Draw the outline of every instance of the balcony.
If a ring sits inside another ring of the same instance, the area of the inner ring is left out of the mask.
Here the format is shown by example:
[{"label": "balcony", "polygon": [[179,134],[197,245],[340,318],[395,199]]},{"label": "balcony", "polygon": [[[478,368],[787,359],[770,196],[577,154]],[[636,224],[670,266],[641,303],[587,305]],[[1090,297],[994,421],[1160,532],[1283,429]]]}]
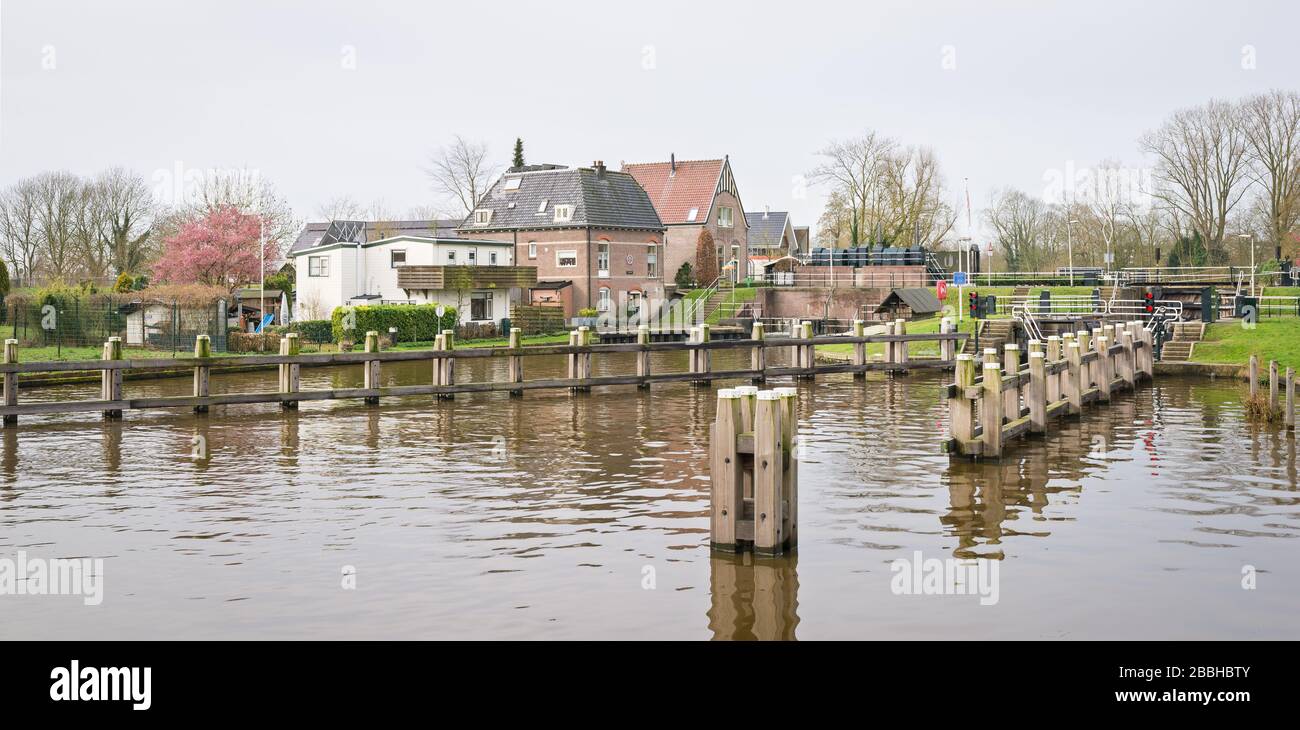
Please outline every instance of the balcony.
[{"label": "balcony", "polygon": [[537,268],[530,266],[466,266],[412,265],[397,267],[397,282],[399,287],[405,290],[509,289],[514,288],[530,288],[537,284]]}]

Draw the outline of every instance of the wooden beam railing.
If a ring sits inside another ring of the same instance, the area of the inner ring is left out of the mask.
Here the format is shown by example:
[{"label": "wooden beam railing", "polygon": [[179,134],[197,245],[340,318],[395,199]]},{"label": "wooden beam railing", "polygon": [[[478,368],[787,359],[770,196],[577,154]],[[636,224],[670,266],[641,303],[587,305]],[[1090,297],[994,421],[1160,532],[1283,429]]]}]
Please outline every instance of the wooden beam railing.
[{"label": "wooden beam railing", "polygon": [[[816,365],[813,354],[816,345],[886,343],[905,351],[908,342],[940,342],[959,342],[968,336],[960,333],[876,335],[868,336],[811,336],[810,327],[800,327],[804,337],[774,338],[757,328],[751,340],[711,340],[705,331],[694,332],[688,342],[649,342],[648,332],[633,343],[592,344],[592,332],[574,331],[569,345],[523,347],[517,330],[512,331],[509,347],[456,348],[450,330],[438,336],[433,350],[379,352],[378,337],[367,336],[364,352],[299,354],[297,337],[286,336],[278,355],[211,357],[208,343],[196,344],[194,358],[124,358],[120,344],[107,343],[102,360],[21,362],[16,341],[7,341],[0,373],[5,389],[0,415],[8,426],[24,415],[101,411],[106,414],[148,408],[190,408],[199,414],[216,405],[277,403],[289,409],[306,400],[362,399],[368,404],[377,404],[380,398],[425,395],[449,398],[458,393],[506,392],[521,396],[526,390],[567,388],[576,393],[600,386],[631,385],[646,387],[655,382],[689,382],[706,384],[725,379],[761,380],[779,376],[810,377],[821,374],[952,368],[954,360],[909,358],[904,354],[900,361],[868,362]],[[71,371],[100,371],[103,385],[100,399],[19,403],[20,375]],[[192,367],[195,374],[193,396],[127,398],[122,394],[121,375],[124,370],[161,370]],[[207,384],[213,367],[275,365],[281,374],[276,392],[210,394]],[[300,368],[361,364],[364,387],[306,391],[300,389]],[[507,358],[508,378],[500,382],[456,382],[454,373],[456,360]],[[380,375],[383,364],[405,362],[432,362],[431,384],[382,387]],[[524,362],[529,357],[565,355],[569,363],[568,377],[561,379],[524,380]],[[635,374],[592,376],[592,355],[635,353]],[[691,354],[688,372],[651,373],[650,353],[683,351]],[[750,369],[715,371],[709,352],[728,349],[751,351]],[[794,367],[769,366],[766,352],[773,348],[788,348],[799,354]]]},{"label": "wooden beam railing", "polygon": [[1027,362],[1022,366],[1017,345],[1007,345],[1000,361],[997,350],[985,349],[979,376],[973,356],[965,353],[956,357],[953,384],[943,387],[949,408],[951,438],[944,443],[944,449],[954,456],[999,458],[1010,440],[1031,434],[1045,434],[1059,417],[1080,415],[1086,407],[1110,402],[1114,391],[1135,388],[1139,381],[1153,377],[1153,335],[1137,321],[1049,337],[1046,348],[1040,340],[1029,340]]}]

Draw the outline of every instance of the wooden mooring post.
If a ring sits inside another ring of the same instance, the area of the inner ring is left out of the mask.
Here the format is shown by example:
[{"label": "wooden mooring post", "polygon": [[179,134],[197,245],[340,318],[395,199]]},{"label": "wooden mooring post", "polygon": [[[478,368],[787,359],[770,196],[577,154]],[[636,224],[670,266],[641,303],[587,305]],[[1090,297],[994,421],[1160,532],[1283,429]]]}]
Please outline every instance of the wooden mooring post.
[{"label": "wooden mooring post", "polygon": [[[856,366],[864,366],[867,361],[867,348],[865,342],[854,343],[853,364]],[[865,334],[865,321],[860,319],[853,320],[853,337],[863,337]],[[854,379],[865,379],[866,374],[865,370],[854,374]]]},{"label": "wooden mooring post", "polygon": [[[298,393],[300,389],[300,365],[295,363],[286,363],[278,366],[279,382],[279,392],[286,394]],[[301,351],[301,343],[298,333],[291,332],[286,334],[281,340],[280,347],[281,354],[290,357],[298,356]],[[293,410],[298,408],[298,401],[286,399],[280,403],[283,410]]]},{"label": "wooden mooring post", "polygon": [[[381,361],[377,359],[368,359],[364,361],[363,380],[363,389],[368,390],[374,390],[380,388]],[[368,331],[365,337],[364,351],[368,354],[379,353],[378,331]],[[363,401],[369,405],[377,405],[379,401],[379,396],[366,396]]]},{"label": "wooden mooring post", "polygon": [[1278,410],[1279,401],[1278,397],[1279,393],[1279,369],[1276,360],[1269,360],[1269,409],[1270,413],[1276,413]]},{"label": "wooden mooring post", "polygon": [[1136,322],[1111,330],[1122,339],[1118,345],[1105,328],[1048,337],[1045,349],[1039,340],[1029,341],[1027,363],[1021,366],[1016,346],[1007,344],[1000,362],[997,351],[986,347],[980,364],[970,355],[957,355],[953,384],[944,387],[949,410],[951,438],[943,445],[952,456],[999,458],[1012,440],[1023,436],[1048,433],[1058,418],[1081,414],[1088,406],[1109,404],[1117,391],[1134,388],[1139,380],[1152,378],[1155,361],[1149,357],[1153,342],[1151,334]]},{"label": "wooden mooring post", "polygon": [[1259,391],[1259,364],[1258,357],[1252,354],[1249,359],[1248,366],[1248,380],[1249,394],[1251,398],[1256,397]]},{"label": "wooden mooring post", "polygon": [[[18,403],[18,372],[5,372],[3,378],[4,405],[8,407],[16,407]],[[18,341],[14,339],[6,339],[4,343],[3,364],[18,364]],[[17,423],[18,418],[17,414],[5,414],[3,418],[3,424],[7,426]]]},{"label": "wooden mooring post", "polygon": [[[524,382],[523,356],[516,354],[510,354],[507,361],[508,378],[511,383],[520,383]],[[510,328],[508,347],[513,351],[521,350],[522,345],[522,328]],[[509,390],[509,395],[513,397],[520,397],[524,394],[522,389]]]},{"label": "wooden mooring post", "polygon": [[[205,398],[210,394],[209,385],[211,367],[204,365],[194,367],[193,382],[193,395],[197,398]],[[200,334],[195,337],[194,354],[195,359],[205,360],[212,357],[210,335]],[[193,411],[197,414],[208,413],[209,407],[205,404],[195,405]]]},{"label": "wooden mooring post", "polygon": [[812,321],[802,322],[799,336],[810,344],[801,345],[800,366],[805,372],[800,373],[795,376],[797,380],[810,380],[815,379],[815,345],[811,344],[814,338]]},{"label": "wooden mooring post", "polygon": [[[101,372],[101,396],[104,401],[115,403],[122,401],[122,371],[118,369],[107,369]],[[121,360],[123,357],[122,342],[120,337],[112,337],[104,344],[103,353],[103,360],[108,361]],[[110,408],[103,411],[103,417],[108,420],[120,419],[123,411],[119,408]]]},{"label": "wooden mooring post", "polygon": [[1284,421],[1287,429],[1294,430],[1295,426],[1295,375],[1294,368],[1288,367],[1286,370],[1285,403]]},{"label": "wooden mooring post", "polygon": [[[455,357],[444,357],[434,359],[434,386],[455,386],[455,375],[454,371]],[[454,335],[454,330],[446,329],[435,337],[434,350],[450,353],[455,350]],[[437,394],[436,398],[448,400],[454,399],[454,392],[442,392]]]},{"label": "wooden mooring post", "polygon": [[765,332],[765,326],[762,322],[756,321],[752,324],[751,338],[757,345],[751,349],[751,369],[759,373],[750,380],[754,383],[761,383],[765,381],[766,361]]},{"label": "wooden mooring post", "polygon": [[[734,388],[718,391],[718,405],[711,435],[710,456],[711,490],[711,547],[716,550],[730,552],[751,550],[758,554],[777,555],[794,549],[797,545],[797,461],[795,453],[794,418],[797,396],[792,388],[757,392],[751,401]],[[747,480],[754,486],[752,499],[745,496],[744,485]],[[742,430],[747,422],[752,424],[752,430]]]},{"label": "wooden mooring post", "polygon": [[[700,348],[694,348],[689,351],[689,358],[690,372],[696,374],[706,374],[711,372],[711,350]],[[702,344],[710,342],[710,324],[704,323],[691,329],[691,343]],[[706,387],[711,385],[711,380],[707,378],[691,380],[692,385]]]}]

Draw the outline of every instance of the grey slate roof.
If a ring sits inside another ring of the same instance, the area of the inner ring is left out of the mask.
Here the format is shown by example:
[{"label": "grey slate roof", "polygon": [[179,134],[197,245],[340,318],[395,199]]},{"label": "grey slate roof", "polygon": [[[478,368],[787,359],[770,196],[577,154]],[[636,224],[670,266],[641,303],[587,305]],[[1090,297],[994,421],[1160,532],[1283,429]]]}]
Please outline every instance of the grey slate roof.
[{"label": "grey slate roof", "polygon": [[910,308],[913,314],[932,314],[940,311],[942,307],[940,302],[931,289],[919,287],[915,288],[896,288],[883,300],[880,306],[882,307],[892,299],[900,300]]},{"label": "grey slate roof", "polygon": [[746,212],[745,216],[748,227],[748,244],[752,247],[774,247],[782,245],[782,238],[788,218],[788,212],[769,211],[766,215],[762,212]]},{"label": "grey slate roof", "polygon": [[[504,174],[482,199],[477,208],[493,210],[490,223],[482,226],[473,225],[475,217],[470,213],[459,227],[460,231],[485,231],[523,229],[592,227],[603,228],[630,228],[660,230],[664,227],[647,194],[630,174],[606,169],[602,176],[593,168],[564,168]],[[567,222],[554,222],[555,205],[574,205],[573,218]],[[506,190],[506,181],[518,177],[521,181],[517,190]],[[538,211],[544,200],[547,204],[543,212]]]},{"label": "grey slate roof", "polygon": [[[383,237],[402,235],[444,238],[456,238],[455,228],[461,222],[456,219],[440,219],[438,220],[408,220],[377,223],[373,222],[364,222],[364,243],[379,240]],[[319,244],[329,229],[331,222],[309,222],[301,232],[290,249],[290,254]]]}]

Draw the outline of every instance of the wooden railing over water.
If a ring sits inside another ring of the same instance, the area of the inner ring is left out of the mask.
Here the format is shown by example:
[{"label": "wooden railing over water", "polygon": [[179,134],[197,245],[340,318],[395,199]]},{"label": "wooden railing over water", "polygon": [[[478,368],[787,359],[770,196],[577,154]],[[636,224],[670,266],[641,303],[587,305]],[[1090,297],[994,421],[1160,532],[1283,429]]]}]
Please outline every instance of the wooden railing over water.
[{"label": "wooden railing over water", "polygon": [[[810,322],[797,323],[789,337],[769,339],[763,325],[755,324],[751,339],[710,341],[708,324],[693,328],[689,341],[650,343],[650,329],[641,327],[637,343],[592,345],[592,333],[584,327],[572,333],[569,345],[522,347],[520,329],[512,329],[508,346],[457,349],[452,331],[443,331],[432,350],[380,352],[377,332],[368,332],[363,352],[300,354],[297,332],[283,337],[279,355],[212,357],[207,336],[197,338],[194,358],[124,359],[119,337],[109,339],[101,360],[21,363],[16,340],[6,340],[0,371],[4,387],[0,415],[7,426],[15,423],[20,415],[29,415],[99,411],[107,418],[119,418],[124,410],[188,407],[201,414],[212,406],[279,402],[283,408],[294,408],[302,401],[361,399],[376,405],[381,398],[426,395],[450,398],[459,393],[506,392],[517,396],[530,389],[566,389],[578,393],[597,386],[632,385],[647,387],[656,382],[690,382],[704,386],[721,379],[749,379],[755,382],[784,375],[809,380],[820,374],[851,373],[862,376],[869,371],[903,372],[914,369],[952,368],[956,343],[967,335],[945,331],[938,334],[906,334],[904,325],[897,323],[891,334],[862,336],[864,323],[858,321],[853,336],[813,336]],[[102,391],[99,399],[19,403],[20,374],[100,370]],[[143,371],[192,368],[194,373],[193,396],[125,398],[121,374],[126,370]],[[211,394],[208,381],[213,367],[275,365],[280,370],[277,391]],[[361,365],[364,387],[320,390],[300,390],[301,367]],[[487,382],[457,382],[455,364],[457,360],[507,359],[507,379]],[[421,362],[430,363],[430,384],[379,387],[382,368],[386,363]],[[566,355],[569,370],[565,379],[524,380],[524,362],[527,357]],[[635,373],[592,376],[592,355],[635,353]],[[750,369],[718,371],[712,368],[711,351],[731,349],[750,350]],[[651,353],[685,351],[691,354],[687,372],[652,373]],[[814,346],[824,344],[855,344],[855,350],[850,363],[817,365]],[[941,357],[937,359],[908,358],[909,342],[939,342]],[[792,366],[768,367],[767,352],[774,348],[789,348]],[[867,343],[886,343],[885,360],[870,363],[865,352]]]},{"label": "wooden railing over water", "polygon": [[953,456],[1001,457],[1008,441],[1028,434],[1045,434],[1059,417],[1080,415],[1087,406],[1108,404],[1116,391],[1135,388],[1140,379],[1150,379],[1154,371],[1153,334],[1136,321],[1047,338],[1045,350],[1042,341],[1030,340],[1027,364],[1021,366],[1018,345],[1007,343],[1000,362],[997,350],[985,349],[981,377],[976,377],[976,364],[971,354],[957,355],[954,384],[944,387],[949,407],[951,438],[944,447]]}]

